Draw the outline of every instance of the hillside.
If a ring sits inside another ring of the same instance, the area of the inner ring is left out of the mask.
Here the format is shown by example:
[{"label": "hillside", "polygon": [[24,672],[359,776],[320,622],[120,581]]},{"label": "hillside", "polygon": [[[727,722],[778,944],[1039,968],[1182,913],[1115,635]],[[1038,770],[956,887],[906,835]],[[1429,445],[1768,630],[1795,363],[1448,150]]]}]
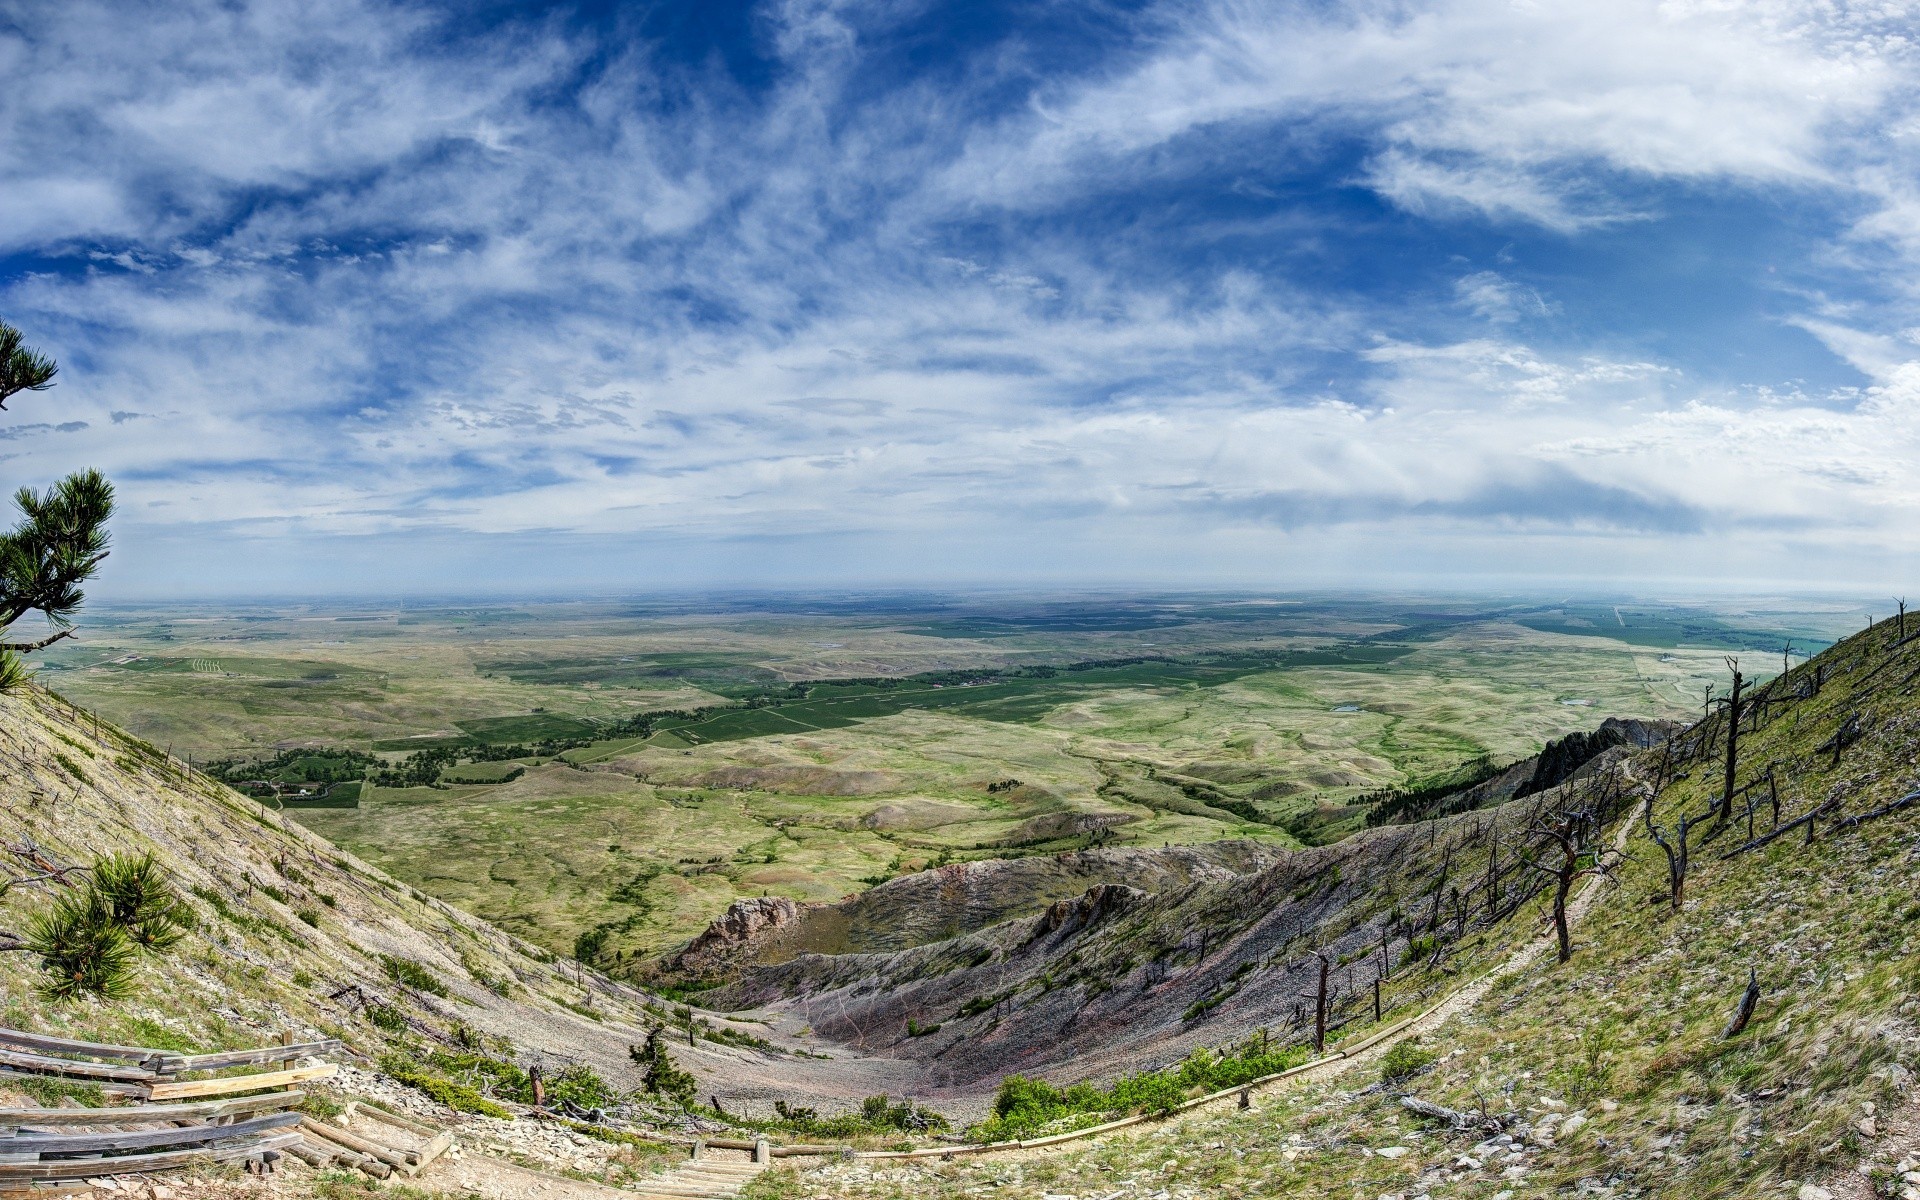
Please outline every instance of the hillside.
[{"label": "hillside", "polygon": [[[92,1041],[197,1050],[258,1046],[290,1031],[301,1041],[337,1036],[360,1067],[336,1096],[398,1094],[444,1119],[464,1121],[473,1142],[516,1157],[540,1159],[543,1138],[565,1164],[579,1157],[578,1136],[550,1124],[463,1117],[427,1098],[421,1086],[445,1100],[450,1083],[513,1114],[528,1114],[527,1068],[581,1084],[572,1094],[589,1107],[641,1087],[642,1071],[628,1053],[654,1027],[679,1021],[664,1001],[545,952],[404,884],[139,740],[35,687],[0,695],[0,870],[10,882],[0,900],[0,925],[20,933],[102,854],[151,852],[190,910],[191,931],[172,952],[140,958],[137,990],[126,1000],[54,1004],[39,993],[45,976],[27,951],[0,956],[0,999],[8,1026]],[[692,1073],[702,1095],[815,1094],[850,1103],[890,1087],[889,1067],[843,1053],[808,1052],[758,1025],[702,1014],[698,1043],[673,1047],[678,1065]],[[673,1105],[649,1104],[644,1094],[623,1113],[641,1127],[687,1128],[691,1119]],[[643,1167],[650,1155],[614,1144],[611,1148]],[[709,1117],[699,1126],[714,1132],[727,1126]]]},{"label": "hillside", "polygon": [[[1749,695],[1740,715],[1734,820],[1716,821],[1727,761],[1728,711],[1651,750],[1615,750],[1611,766],[1561,790],[1558,812],[1582,807],[1598,815],[1587,850],[1625,849],[1610,879],[1600,879],[1564,963],[1540,937],[1546,895],[1535,895],[1510,917],[1455,911],[1450,896],[1429,955],[1399,958],[1390,993],[1407,1013],[1458,990],[1413,1041],[1274,1086],[1245,1113],[1226,1105],[1078,1146],[946,1163],[850,1163],[763,1178],[758,1195],[957,1196],[989,1187],[999,1196],[1215,1195],[1390,1196],[1913,1196],[1918,1178],[1913,1084],[1920,1061],[1916,870],[1920,865],[1920,629],[1883,621]],[[1166,1026],[1152,992],[1184,981],[1183,998],[1262,959],[1239,948],[1279,944],[1289,909],[1332,910],[1359,871],[1418,914],[1403,884],[1435,869],[1430,847],[1460,841],[1459,879],[1473,879],[1477,821],[1525,830],[1531,796],[1493,810],[1360,837],[1322,851],[1320,892],[1245,888],[1239,908],[1204,886],[1189,899],[1124,897],[1081,947],[1087,968],[1014,1005],[1035,1007],[1059,1036],[1075,1037],[1067,1010],[1093,1028],[1082,1048],[1143,1040],[1139,1025]],[[826,998],[883,1006],[889,987],[935,988],[933,971],[908,980],[904,954],[837,967],[797,960],[789,1005],[824,1015]],[[1089,960],[1213,905],[1234,948],[1146,958],[1123,975],[1112,957]],[[1268,1020],[1299,990],[1300,974],[1256,968],[1215,1013]],[[1667,857],[1649,835],[1649,822],[1675,847],[1684,814],[1692,858],[1678,908],[1672,902]],[[1062,1082],[1105,1064],[1093,1056],[1035,1055]],[[1326,942],[1340,959],[1363,925],[1346,916],[1326,927]],[[1758,997],[1743,1028],[1736,1019],[1751,972]],[[1000,936],[997,953],[1019,956],[1019,936]],[[1151,960],[1166,964],[1159,982],[1137,975]],[[1375,1027],[1369,1010],[1354,1017],[1353,1032]],[[1544,843],[1532,838],[1526,853],[1545,862]]]}]

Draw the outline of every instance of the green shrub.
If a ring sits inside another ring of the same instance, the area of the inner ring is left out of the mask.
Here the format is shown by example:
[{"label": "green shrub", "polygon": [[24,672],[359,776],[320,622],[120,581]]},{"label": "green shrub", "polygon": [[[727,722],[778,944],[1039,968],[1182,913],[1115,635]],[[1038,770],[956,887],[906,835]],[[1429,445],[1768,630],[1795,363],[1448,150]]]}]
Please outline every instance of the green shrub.
[{"label": "green shrub", "polygon": [[443,998],[450,995],[447,985],[429,971],[421,964],[410,959],[382,954],[380,960],[389,978],[402,985]]},{"label": "green shrub", "polygon": [[630,1057],[644,1068],[643,1087],[648,1093],[664,1097],[684,1107],[691,1107],[696,1095],[697,1082],[692,1075],[678,1068],[666,1048],[662,1027],[656,1026],[649,1030],[644,1046],[629,1046]]},{"label": "green shrub", "polygon": [[112,853],[94,862],[91,887],[105,899],[111,911],[111,919],[126,930],[130,940],[143,949],[159,954],[175,947],[194,923],[192,912],[164,879],[164,872],[150,852],[139,855]]},{"label": "green shrub", "polygon": [[298,919],[316,929],[320,926],[320,915],[317,910],[310,908],[302,908],[296,914]]},{"label": "green shrub", "polygon": [[434,1100],[458,1111],[502,1118],[511,1118],[511,1111],[486,1098],[473,1088],[440,1077],[429,1072],[416,1063],[399,1054],[389,1053],[380,1059],[381,1068],[395,1080],[416,1088]]},{"label": "green shrub", "polygon": [[1060,1121],[1087,1124],[1113,1113],[1170,1113],[1191,1096],[1224,1090],[1295,1067],[1310,1057],[1306,1047],[1274,1048],[1258,1037],[1219,1053],[1200,1047],[1174,1068],[1125,1076],[1104,1090],[1082,1082],[1061,1089],[1042,1080],[1016,1075],[1004,1079],[995,1097],[992,1117],[968,1131],[980,1140],[1002,1140],[1029,1137]]},{"label": "green shrub", "polygon": [[141,951],[160,954],[178,945],[188,926],[188,910],[166,883],[152,855],[109,854],[95,861],[89,881],[82,889],[59,894],[50,909],[31,918],[24,941],[48,975],[40,992],[54,1002],[67,1002],[88,994],[109,1000],[127,999],[136,989],[134,971]]},{"label": "green shrub", "polygon": [[369,1022],[381,1029],[394,1034],[406,1033],[410,1025],[404,1011],[395,1006],[386,1004],[369,1004],[365,1009],[364,1014]]},{"label": "green shrub", "polygon": [[1390,1048],[1381,1060],[1381,1081],[1390,1085],[1401,1084],[1428,1068],[1436,1061],[1438,1056],[1435,1052],[1422,1048],[1413,1039],[1398,1043]]},{"label": "green shrub", "polygon": [[32,917],[27,927],[26,945],[38,957],[49,978],[40,985],[41,994],[56,1002],[73,1001],[88,993],[109,1000],[125,999],[136,991],[134,971],[138,953],[124,929],[113,921],[110,907],[97,891],[89,889],[78,893],[69,892],[58,896],[50,910]]}]

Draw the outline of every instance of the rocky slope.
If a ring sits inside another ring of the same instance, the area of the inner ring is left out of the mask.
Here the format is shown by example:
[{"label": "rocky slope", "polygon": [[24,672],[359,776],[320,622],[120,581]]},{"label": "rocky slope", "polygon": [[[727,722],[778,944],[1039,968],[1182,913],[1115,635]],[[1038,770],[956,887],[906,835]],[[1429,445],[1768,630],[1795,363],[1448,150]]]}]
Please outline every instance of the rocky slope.
[{"label": "rocky slope", "polygon": [[[841,1164],[802,1179],[767,1178],[758,1195],[959,1197],[964,1195],[1195,1196],[1770,1197],[1822,1200],[1920,1196],[1920,933],[1920,622],[1883,622],[1746,696],[1737,719],[1728,710],[1649,749],[1614,748],[1583,784],[1563,783],[1560,793],[1601,817],[1579,865],[1609,867],[1563,962],[1548,938],[1513,971],[1462,989],[1541,930],[1548,896],[1536,894],[1511,915],[1441,921],[1433,957],[1403,963],[1388,985],[1388,1016],[1459,991],[1417,1043],[1274,1088],[1245,1113],[1228,1104],[1171,1123],[1055,1153],[973,1163]],[[1471,831],[1471,823],[1538,803],[1533,796],[1484,813],[1409,828],[1401,837]],[[1678,848],[1684,817],[1690,858],[1677,902],[1662,840]],[[1737,731],[1732,819],[1722,819],[1730,733]],[[1139,901],[1101,926],[1116,930],[1155,902]],[[1528,854],[1549,866],[1545,843],[1534,839]],[[1474,871],[1470,836],[1459,854]]]},{"label": "rocky slope", "polygon": [[[35,687],[0,695],[0,874],[12,882],[0,900],[0,925],[22,932],[62,887],[48,871],[84,867],[109,851],[152,852],[192,911],[195,928],[173,953],[142,959],[139,990],[129,1000],[55,1005],[37,993],[44,976],[26,951],[0,955],[0,998],[9,1024],[97,1041],[200,1048],[264,1044],[290,1029],[302,1039],[335,1035],[369,1065],[393,1050],[415,1057],[481,1045],[498,1057],[555,1075],[573,1063],[588,1065],[618,1089],[637,1087],[641,1075],[627,1050],[674,1013],[659,999],[540,950],[472,916],[404,885],[280,815],[186,768],[185,764]],[[764,1027],[703,1015],[723,1039],[676,1045],[675,1057],[699,1079],[703,1096],[805,1091],[854,1098],[890,1089],[893,1065],[870,1069],[849,1054],[803,1059]]]},{"label": "rocky slope", "polygon": [[741,900],[669,962],[674,971],[708,977],[731,974],[742,968],[784,962],[804,953],[827,954],[888,952],[952,938],[1013,918],[1043,911],[1048,905],[1101,884],[1116,884],[1156,893],[1200,882],[1230,880],[1279,862],[1287,852],[1266,842],[1226,841],[1211,844],[1153,849],[1098,849],[1062,854],[958,863],[894,879],[833,905],[800,905],[777,897]]}]

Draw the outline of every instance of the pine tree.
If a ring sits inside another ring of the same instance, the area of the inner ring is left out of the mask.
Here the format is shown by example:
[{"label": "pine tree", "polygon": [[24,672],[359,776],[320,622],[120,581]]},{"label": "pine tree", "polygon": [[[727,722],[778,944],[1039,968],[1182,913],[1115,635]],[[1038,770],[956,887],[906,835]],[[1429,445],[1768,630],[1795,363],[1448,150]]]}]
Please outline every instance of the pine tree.
[{"label": "pine tree", "polygon": [[644,1046],[630,1046],[629,1053],[633,1060],[644,1067],[643,1088],[651,1094],[664,1096],[682,1107],[691,1107],[697,1096],[697,1082],[691,1074],[677,1067],[666,1047],[663,1026],[655,1025],[649,1031]]},{"label": "pine tree", "polygon": [[[32,641],[0,641],[0,691],[19,685],[27,675],[19,655],[42,649],[72,634],[71,619],[85,597],[79,586],[94,574],[108,553],[107,521],[113,509],[113,486],[96,470],[74,473],[39,493],[25,486],[14,495],[23,520],[11,530],[0,534],[0,640],[25,614],[39,613],[53,630],[49,635]],[[59,368],[52,359],[24,346],[20,330],[0,320],[0,411],[8,398],[22,392],[47,390]]]}]

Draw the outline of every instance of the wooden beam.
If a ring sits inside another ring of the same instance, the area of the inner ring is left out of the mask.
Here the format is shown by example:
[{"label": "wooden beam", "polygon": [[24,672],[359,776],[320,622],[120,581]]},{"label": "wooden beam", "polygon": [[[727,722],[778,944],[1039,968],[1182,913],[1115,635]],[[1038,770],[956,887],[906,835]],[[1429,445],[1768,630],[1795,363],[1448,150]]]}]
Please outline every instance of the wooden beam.
[{"label": "wooden beam", "polygon": [[[274,1113],[227,1125],[209,1125],[95,1133],[22,1133],[0,1139],[0,1155],[94,1154],[204,1144],[294,1127],[300,1123],[301,1115],[297,1113]],[[0,1163],[0,1171],[7,1169]]]},{"label": "wooden beam", "polygon": [[339,1129],[303,1115],[299,1126],[306,1136],[324,1139],[371,1157],[410,1175],[417,1172],[420,1155],[414,1151],[402,1151]]},{"label": "wooden beam", "polygon": [[160,1060],[156,1070],[163,1074],[179,1074],[187,1071],[218,1070],[237,1066],[260,1065],[293,1059],[336,1053],[343,1049],[342,1043],[335,1038],[314,1042],[194,1055],[166,1054]]},{"label": "wooden beam", "polygon": [[205,1080],[156,1083],[146,1089],[149,1100],[164,1100],[219,1095],[281,1087],[329,1078],[337,1074],[338,1068],[332,1064],[323,1064],[314,1067]]},{"label": "wooden beam", "polygon": [[284,1148],[299,1140],[299,1132],[287,1130],[241,1144],[103,1158],[54,1160],[31,1163],[0,1164],[0,1188],[15,1181],[76,1179],[173,1169],[250,1157],[266,1150]]},{"label": "wooden beam", "polygon": [[387,1111],[372,1104],[358,1101],[348,1101],[341,1115],[344,1121],[355,1116],[361,1116],[408,1131],[424,1138],[432,1138],[444,1131],[436,1127]]},{"label": "wooden beam", "polygon": [[0,1045],[8,1045],[33,1050],[72,1054],[79,1054],[138,1062],[166,1058],[176,1052],[150,1048],[130,1047],[66,1039],[6,1028],[0,1028]]},{"label": "wooden beam", "polygon": [[145,1082],[156,1078],[155,1073],[138,1066],[121,1066],[34,1054],[22,1051],[0,1050],[0,1065],[18,1070],[69,1077],[124,1082]]},{"label": "wooden beam", "polygon": [[[97,1086],[108,1094],[145,1099],[150,1085],[109,1081],[90,1081],[82,1081]],[[44,1083],[51,1077],[42,1073],[12,1070],[0,1067],[0,1081],[13,1080],[35,1080]]]},{"label": "wooden beam", "polygon": [[306,1097],[302,1092],[276,1092],[252,1097],[188,1104],[141,1105],[91,1109],[47,1108],[0,1108],[0,1128],[16,1126],[109,1125],[140,1124],[179,1120],[207,1120],[247,1113],[295,1106]]}]

